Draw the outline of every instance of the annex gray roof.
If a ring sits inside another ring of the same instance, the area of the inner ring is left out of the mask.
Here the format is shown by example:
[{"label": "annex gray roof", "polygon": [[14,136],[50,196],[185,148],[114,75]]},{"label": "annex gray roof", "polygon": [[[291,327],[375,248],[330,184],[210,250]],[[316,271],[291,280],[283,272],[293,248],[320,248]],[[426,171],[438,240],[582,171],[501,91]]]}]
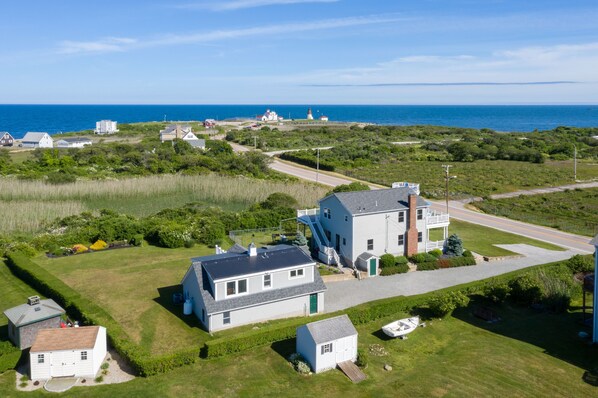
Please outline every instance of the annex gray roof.
[{"label": "annex gray roof", "polygon": [[318,271],[314,267],[314,282],[283,288],[274,288],[258,293],[244,295],[239,297],[216,301],[210,292],[208,278],[200,264],[193,264],[191,272],[186,275],[194,274],[199,285],[199,289],[207,314],[219,313],[268,303],[325,291],[326,287]]},{"label": "annex gray roof", "polygon": [[[335,197],[352,215],[394,211],[399,210],[408,209],[408,201],[409,195],[414,193],[409,187],[402,188],[395,188],[375,190],[335,193],[320,200],[320,204]],[[418,195],[416,203],[417,207],[425,207],[431,205]]]},{"label": "annex gray roof", "polygon": [[37,304],[34,305],[24,304],[6,310],[4,313],[13,324],[18,327],[59,316],[65,313],[65,310],[61,308],[58,304],[51,299],[45,299],[47,300],[42,300]]},{"label": "annex gray roof", "polygon": [[29,132],[23,137],[22,141],[25,142],[40,142],[47,133],[45,132]]},{"label": "annex gray roof", "polygon": [[197,148],[205,148],[205,139],[193,139],[185,141],[188,142],[192,147]]},{"label": "annex gray roof", "polygon": [[357,258],[362,260],[365,261],[373,257],[379,257],[371,253],[367,252],[364,252],[357,257]]},{"label": "annex gray roof", "polygon": [[305,326],[308,330],[316,344],[321,344],[336,340],[337,339],[355,335],[358,334],[354,326],[348,316],[345,314],[339,316],[318,321],[306,324]]},{"label": "annex gray roof", "polygon": [[222,279],[263,272],[303,265],[313,264],[314,262],[305,252],[296,246],[286,245],[278,245],[271,248],[263,248],[257,249],[257,256],[250,256],[246,253],[226,253],[222,255],[216,255],[204,257],[193,258],[191,263],[201,265],[213,281]]},{"label": "annex gray roof", "polygon": [[59,141],[64,141],[68,143],[71,143],[92,142],[92,140],[88,138],[85,138],[74,137],[70,138],[64,138]]}]

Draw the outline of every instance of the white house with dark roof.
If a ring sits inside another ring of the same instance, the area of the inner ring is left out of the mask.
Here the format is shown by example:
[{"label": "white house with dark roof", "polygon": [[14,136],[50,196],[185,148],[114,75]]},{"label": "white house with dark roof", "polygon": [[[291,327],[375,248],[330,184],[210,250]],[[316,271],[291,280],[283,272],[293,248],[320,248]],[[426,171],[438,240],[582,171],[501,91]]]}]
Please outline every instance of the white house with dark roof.
[{"label": "white house with dark roof", "polygon": [[7,132],[0,132],[0,147],[5,146],[13,146],[14,142],[14,137],[13,139],[12,135]]},{"label": "white house with dark roof", "polygon": [[296,344],[296,350],[308,362],[315,373],[319,373],[330,369],[334,369],[340,363],[347,361],[355,362],[357,358],[358,338],[358,333],[347,315],[343,315],[314,322],[302,326],[297,329]]},{"label": "white house with dark roof", "polygon": [[71,138],[64,138],[60,140],[56,141],[56,147],[59,148],[83,148],[83,147],[92,145],[92,140],[88,138],[78,138],[75,137]]},{"label": "white house with dark roof", "polygon": [[295,246],[283,245],[258,249],[252,244],[247,251],[240,253],[229,252],[192,259],[192,264],[182,280],[184,298],[191,300],[194,313],[209,332],[213,331],[280,318],[311,315],[324,312],[324,293],[326,288],[320,276],[315,263],[303,250]]},{"label": "white house with dark roof", "polygon": [[44,380],[56,377],[95,377],[98,373],[102,363],[107,353],[106,330],[103,326],[88,326],[86,327],[77,327],[40,330],[29,352],[30,362],[30,379],[35,380]]},{"label": "white house with dark roof", "polygon": [[8,337],[16,346],[22,350],[30,347],[33,343],[39,330],[50,328],[60,328],[61,317],[66,311],[51,299],[42,300],[37,296],[30,296],[27,303],[6,310],[4,313],[8,320]]},{"label": "white house with dark roof", "polygon": [[385,253],[396,255],[411,255],[443,246],[444,240],[436,242],[429,241],[429,230],[433,228],[443,228],[445,240],[448,232],[449,218],[448,214],[437,213],[430,209],[430,203],[419,196],[417,185],[402,184],[390,189],[335,193],[320,200],[319,209],[303,210],[298,211],[298,220],[310,227],[316,244],[320,250],[320,259],[325,262],[338,264],[343,262],[367,271],[370,276],[377,275],[378,258]]},{"label": "white house with dark roof", "polygon": [[31,148],[53,148],[53,140],[49,134],[45,132],[29,132],[22,138],[22,147]]}]

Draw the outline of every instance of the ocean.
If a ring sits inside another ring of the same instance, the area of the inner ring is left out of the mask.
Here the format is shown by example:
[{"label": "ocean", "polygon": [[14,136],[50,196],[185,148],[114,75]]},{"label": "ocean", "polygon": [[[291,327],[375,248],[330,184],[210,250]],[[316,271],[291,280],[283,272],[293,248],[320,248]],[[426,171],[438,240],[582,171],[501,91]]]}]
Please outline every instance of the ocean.
[{"label": "ocean", "polygon": [[22,138],[27,131],[44,132],[54,134],[95,128],[95,122],[104,119],[116,120],[120,123],[172,120],[203,120],[210,117],[219,120],[241,117],[253,118],[264,113],[269,108],[285,118],[302,119],[306,117],[308,107],[312,108],[314,119],[326,114],[331,121],[354,122],[363,122],[387,125],[434,125],[475,128],[487,128],[503,132],[513,131],[526,132],[552,129],[559,126],[586,127],[598,127],[598,105],[558,106],[487,106],[395,105],[0,105],[0,131],[7,131],[17,138]]}]

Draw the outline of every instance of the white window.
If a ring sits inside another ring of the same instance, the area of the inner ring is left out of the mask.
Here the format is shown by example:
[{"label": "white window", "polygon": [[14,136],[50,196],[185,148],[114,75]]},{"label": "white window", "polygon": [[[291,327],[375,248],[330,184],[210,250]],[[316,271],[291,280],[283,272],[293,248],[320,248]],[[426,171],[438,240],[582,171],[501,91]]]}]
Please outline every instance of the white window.
[{"label": "white window", "polygon": [[265,274],[263,278],[263,287],[264,289],[271,288],[272,286],[271,275],[269,274]]},{"label": "white window", "polygon": [[223,313],[223,324],[229,324],[231,323],[230,312],[228,311]]},{"label": "white window", "polygon": [[37,363],[39,364],[43,364],[45,362],[45,358],[44,354],[38,354],[37,357]]},{"label": "white window", "polygon": [[238,292],[239,294],[246,293],[247,291],[247,279],[243,279],[238,281]]},{"label": "white window", "polygon": [[398,234],[398,246],[403,246],[404,244],[404,240],[405,236],[404,234],[400,234],[399,236]]},{"label": "white window", "polygon": [[234,281],[230,281],[226,283],[226,297],[234,295],[247,293],[247,279],[240,279],[242,280]]},{"label": "white window", "polygon": [[86,351],[81,351],[81,359],[82,361],[86,361],[88,358],[88,352]]},{"label": "white window", "polygon": [[292,279],[296,278],[300,278],[304,276],[304,270],[302,269],[298,269],[294,270],[291,270],[289,274],[289,278]]},{"label": "white window", "polygon": [[332,352],[332,343],[328,343],[321,346],[321,354],[330,353]]},{"label": "white window", "polygon": [[227,296],[234,295],[237,293],[236,288],[236,281],[230,281],[229,283],[228,281],[226,287],[227,285],[226,294]]},{"label": "white window", "polygon": [[417,209],[417,220],[423,220],[423,209]]},{"label": "white window", "polygon": [[372,239],[368,239],[367,242],[367,250],[374,250],[374,240]]},{"label": "white window", "polygon": [[398,221],[399,223],[403,223],[405,220],[405,213],[404,211],[400,211],[398,214]]}]

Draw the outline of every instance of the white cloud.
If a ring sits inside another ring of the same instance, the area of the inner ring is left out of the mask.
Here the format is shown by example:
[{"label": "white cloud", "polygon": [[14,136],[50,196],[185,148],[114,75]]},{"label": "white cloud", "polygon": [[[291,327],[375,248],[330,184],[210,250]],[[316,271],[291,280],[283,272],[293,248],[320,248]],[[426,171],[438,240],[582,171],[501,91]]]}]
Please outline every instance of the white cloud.
[{"label": "white cloud", "polygon": [[267,35],[277,35],[330,29],[334,29],[357,26],[395,22],[400,21],[396,16],[372,15],[371,16],[330,19],[301,23],[292,23],[239,29],[221,30],[206,32],[182,34],[168,34],[152,39],[112,38],[105,38],[95,41],[63,41],[57,51],[62,54],[116,52],[120,52],[137,48],[142,48],[195,43],[206,43],[229,39]]},{"label": "white cloud", "polygon": [[338,0],[236,0],[234,1],[226,1],[210,2],[192,3],[184,4],[177,6],[177,8],[190,9],[208,9],[214,11],[229,11],[275,5],[285,5],[311,3],[332,3],[340,1]]}]

